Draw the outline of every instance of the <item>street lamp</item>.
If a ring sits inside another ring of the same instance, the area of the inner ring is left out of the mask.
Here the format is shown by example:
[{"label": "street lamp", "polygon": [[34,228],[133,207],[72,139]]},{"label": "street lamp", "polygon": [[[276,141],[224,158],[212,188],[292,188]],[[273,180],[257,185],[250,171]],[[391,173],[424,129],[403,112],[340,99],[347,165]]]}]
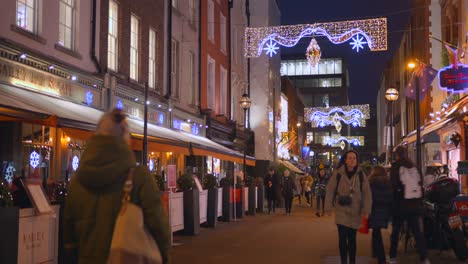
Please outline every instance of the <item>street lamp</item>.
[{"label": "street lamp", "polygon": [[[250,99],[248,94],[244,93],[239,101],[240,105],[244,111],[244,127],[245,129],[249,128],[249,123],[247,120],[247,110],[250,108],[251,104],[251,99]],[[244,179],[246,176],[246,157],[247,139],[249,138],[245,138],[244,141],[243,165],[243,173]],[[234,220],[236,220],[236,215],[237,213],[236,208],[236,204],[234,201],[234,216]],[[236,188],[236,176],[234,176],[234,188]],[[234,200],[235,202],[236,201],[235,194],[236,193],[234,190]]]},{"label": "street lamp", "polygon": [[391,109],[390,136],[390,163],[393,159],[393,147],[394,143],[393,140],[394,134],[393,136],[394,126],[394,122],[393,105],[396,100],[398,100],[399,94],[398,90],[394,88],[389,88],[386,90],[385,97],[390,103],[391,107]]},{"label": "street lamp", "polygon": [[[420,126],[421,128],[420,121],[420,97],[419,82],[419,78],[418,76],[414,76],[415,79],[415,105],[416,137],[416,166],[421,173],[422,158],[421,160],[421,131]],[[414,71],[417,65],[416,64],[421,62],[416,61],[418,62],[409,62],[407,66],[410,70]]]}]

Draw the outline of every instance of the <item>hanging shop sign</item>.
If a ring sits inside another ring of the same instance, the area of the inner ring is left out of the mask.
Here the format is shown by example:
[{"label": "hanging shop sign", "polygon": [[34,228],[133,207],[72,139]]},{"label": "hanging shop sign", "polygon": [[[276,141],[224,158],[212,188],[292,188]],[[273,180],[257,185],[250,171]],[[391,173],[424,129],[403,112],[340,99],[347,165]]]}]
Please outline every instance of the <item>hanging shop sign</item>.
[{"label": "hanging shop sign", "polygon": [[468,65],[459,64],[458,67],[454,67],[454,64],[441,69],[438,73],[439,81],[439,85],[440,89],[451,92],[455,93],[459,93],[468,91]]}]

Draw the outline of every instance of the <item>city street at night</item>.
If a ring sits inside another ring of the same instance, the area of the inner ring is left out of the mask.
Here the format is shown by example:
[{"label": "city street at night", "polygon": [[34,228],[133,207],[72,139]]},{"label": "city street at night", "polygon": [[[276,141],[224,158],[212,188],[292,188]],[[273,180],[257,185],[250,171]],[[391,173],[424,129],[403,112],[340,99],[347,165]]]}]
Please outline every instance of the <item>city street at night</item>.
[{"label": "city street at night", "polygon": [[[218,222],[216,229],[202,228],[200,235],[196,236],[189,236],[175,235],[174,240],[176,245],[172,249],[171,257],[174,264],[190,263],[207,263],[212,264],[219,263],[234,264],[243,263],[247,264],[264,263],[294,263],[339,264],[339,257],[337,229],[332,216],[316,217],[314,209],[301,205],[294,205],[292,216],[285,216],[284,209],[280,209],[274,214],[257,214],[253,216],[246,216],[236,222]],[[357,264],[371,264],[371,230],[368,234],[358,234]],[[431,263],[442,264],[450,263],[454,264],[463,263],[456,260],[454,254],[450,251],[439,252],[432,250],[430,254]],[[407,254],[403,253],[403,245],[400,243],[399,258],[400,263],[418,263],[418,257],[414,249],[409,249]],[[389,232],[384,231],[384,239],[388,256]]]}]

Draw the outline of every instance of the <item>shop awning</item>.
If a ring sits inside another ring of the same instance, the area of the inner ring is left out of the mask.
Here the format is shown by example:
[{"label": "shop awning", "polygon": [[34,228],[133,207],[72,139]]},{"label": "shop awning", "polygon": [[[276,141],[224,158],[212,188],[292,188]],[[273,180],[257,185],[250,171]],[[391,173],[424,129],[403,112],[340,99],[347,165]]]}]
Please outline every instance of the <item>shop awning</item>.
[{"label": "shop awning", "polygon": [[279,163],[282,164],[292,172],[300,174],[304,174],[305,173],[290,162],[286,160],[279,160]]},{"label": "shop awning", "polygon": [[[55,97],[46,95],[7,85],[0,84],[0,111],[0,120],[11,120],[36,121],[53,126],[62,127],[67,134],[77,136],[85,139],[90,137],[103,113],[103,111]],[[154,148],[164,152],[174,152],[189,155],[213,156],[223,160],[234,161],[232,162],[243,163],[243,154],[216,143],[207,138],[150,124],[148,124],[148,149]],[[129,124],[131,133],[133,138],[139,140],[143,138],[143,121],[129,118]],[[247,156],[246,163],[251,166],[255,166],[255,158]],[[140,145],[137,141],[132,143],[137,150]]]}]

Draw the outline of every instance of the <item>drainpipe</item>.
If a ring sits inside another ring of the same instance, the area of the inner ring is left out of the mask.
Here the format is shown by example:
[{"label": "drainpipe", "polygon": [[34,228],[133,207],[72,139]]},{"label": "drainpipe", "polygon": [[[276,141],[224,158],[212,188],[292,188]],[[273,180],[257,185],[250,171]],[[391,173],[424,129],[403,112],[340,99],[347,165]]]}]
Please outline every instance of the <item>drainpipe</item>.
[{"label": "drainpipe", "polygon": [[202,27],[201,16],[202,0],[199,0],[198,17],[198,45],[199,43],[198,50],[198,99],[198,103],[200,111],[201,113],[202,105],[201,80],[202,70],[201,72],[202,66],[202,36],[201,29]]},{"label": "drainpipe", "polygon": [[95,48],[96,44],[96,11],[97,0],[93,0],[92,4],[93,6],[92,11],[91,30],[92,31],[91,36],[91,58],[93,62],[97,69],[98,73],[102,73],[102,69],[96,56]]},{"label": "drainpipe", "polygon": [[[228,59],[228,93],[227,98],[230,98],[232,101],[231,97],[232,93],[232,86],[231,82],[232,74],[231,75],[232,69],[232,65],[231,46],[232,46],[231,41],[231,10],[233,7],[233,0],[229,0],[228,3],[228,31],[228,45],[227,49]],[[230,107],[229,108],[229,119],[231,119],[232,115],[232,110],[234,110]],[[234,127],[234,132],[236,129],[236,127]],[[229,107],[231,104],[229,101]]]},{"label": "drainpipe", "polygon": [[168,0],[167,2],[168,6],[168,18],[167,39],[167,55],[168,53],[167,60],[167,66],[168,64],[167,71],[167,93],[163,96],[167,99],[170,99],[172,92],[171,86],[172,82],[172,0]]}]

